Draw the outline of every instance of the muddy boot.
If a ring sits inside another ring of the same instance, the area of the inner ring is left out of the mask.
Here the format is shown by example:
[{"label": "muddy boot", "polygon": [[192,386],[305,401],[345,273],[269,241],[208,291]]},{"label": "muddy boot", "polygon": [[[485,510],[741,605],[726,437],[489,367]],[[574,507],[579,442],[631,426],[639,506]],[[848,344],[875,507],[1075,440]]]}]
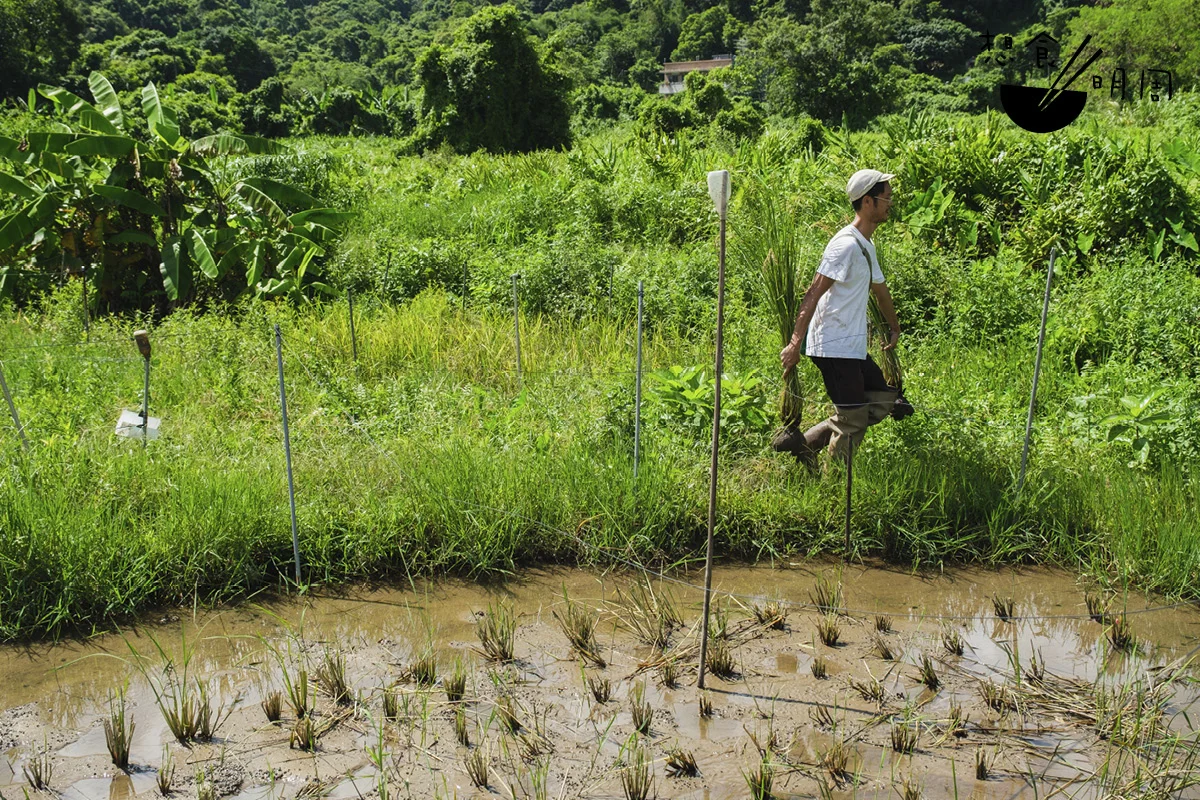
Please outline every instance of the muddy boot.
[{"label": "muddy boot", "polygon": [[799,457],[800,453],[805,447],[805,439],[798,427],[787,426],[776,433],[771,442],[772,449],[778,452],[792,453]]},{"label": "muddy boot", "polygon": [[830,440],[829,451],[836,460],[845,463],[848,458],[851,446],[856,450],[861,443],[866,430],[869,425],[869,406],[865,405],[858,406],[839,406],[834,416],[830,418],[830,423],[834,429],[834,433]]},{"label": "muddy boot", "polygon": [[796,452],[796,459],[811,469],[816,469],[818,455],[827,447],[835,429],[830,420],[826,419],[814,426],[804,433],[804,449]]},{"label": "muddy boot", "polygon": [[892,414],[898,395],[897,391],[867,391],[865,395],[868,413],[868,426],[877,424]]}]

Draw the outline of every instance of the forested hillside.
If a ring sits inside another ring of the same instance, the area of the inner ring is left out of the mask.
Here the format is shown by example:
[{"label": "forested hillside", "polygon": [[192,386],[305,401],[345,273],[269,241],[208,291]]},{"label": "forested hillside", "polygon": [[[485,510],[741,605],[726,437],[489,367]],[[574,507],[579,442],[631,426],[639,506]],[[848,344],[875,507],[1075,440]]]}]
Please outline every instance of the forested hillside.
[{"label": "forested hillside", "polygon": [[[406,136],[417,149],[447,141],[456,149],[524,150],[567,143],[566,116],[578,127],[606,118],[641,118],[667,129],[688,124],[687,113],[653,95],[664,62],[734,54],[737,62],[722,78],[728,97],[725,109],[698,108],[699,113],[728,110],[728,129],[740,135],[758,131],[761,117],[807,115],[828,123],[860,124],[873,117],[913,106],[974,113],[995,104],[997,83],[1043,76],[1027,43],[1045,33],[1072,47],[1090,32],[1106,52],[1096,71],[1155,69],[1172,70],[1175,89],[1190,87],[1200,73],[1198,0],[1096,3],[1063,0],[969,3],[959,0],[843,0],[586,0],[528,0],[462,25],[485,5],[475,0],[95,0],[0,0],[0,94],[14,115],[40,83],[60,85],[84,96],[90,73],[101,71],[126,98],[152,81],[195,137],[227,129],[266,136],[361,133]],[[484,93],[495,109],[522,102],[538,106],[543,116],[527,128],[489,139],[455,130],[444,103],[477,102]],[[490,68],[508,76],[501,91],[486,78]]]}]

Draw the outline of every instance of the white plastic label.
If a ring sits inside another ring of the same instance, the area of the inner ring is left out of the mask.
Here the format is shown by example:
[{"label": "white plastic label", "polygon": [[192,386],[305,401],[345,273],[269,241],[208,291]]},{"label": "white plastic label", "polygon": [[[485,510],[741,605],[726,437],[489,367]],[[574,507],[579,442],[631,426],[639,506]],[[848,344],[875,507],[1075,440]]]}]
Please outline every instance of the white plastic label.
[{"label": "white plastic label", "polygon": [[144,431],[142,413],[128,410],[123,410],[117,422],[115,433],[119,436],[138,439],[158,439],[161,418],[149,417]]},{"label": "white plastic label", "polygon": [[707,180],[709,193],[719,215],[722,219],[726,216],[727,205],[731,195],[731,188],[728,170],[718,170],[707,173]]}]

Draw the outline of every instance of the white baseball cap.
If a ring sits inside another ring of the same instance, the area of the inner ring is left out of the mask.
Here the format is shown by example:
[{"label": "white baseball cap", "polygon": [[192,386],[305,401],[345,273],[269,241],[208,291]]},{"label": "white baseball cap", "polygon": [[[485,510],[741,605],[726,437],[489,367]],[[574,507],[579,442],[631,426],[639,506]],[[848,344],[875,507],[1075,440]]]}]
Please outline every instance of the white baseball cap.
[{"label": "white baseball cap", "polygon": [[865,196],[870,189],[878,183],[891,180],[895,175],[872,169],[862,169],[852,175],[847,185],[847,193],[851,203]]}]

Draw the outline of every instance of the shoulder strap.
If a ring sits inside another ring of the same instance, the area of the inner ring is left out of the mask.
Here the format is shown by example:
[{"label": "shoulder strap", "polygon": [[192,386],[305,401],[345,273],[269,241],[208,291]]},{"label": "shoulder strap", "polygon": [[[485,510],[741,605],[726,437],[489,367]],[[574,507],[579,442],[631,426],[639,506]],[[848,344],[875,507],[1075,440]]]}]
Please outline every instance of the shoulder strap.
[{"label": "shoulder strap", "polygon": [[869,254],[869,252],[860,240],[852,233],[848,232],[834,238],[850,237],[853,240],[868,263],[869,268],[873,269],[875,265]]}]

